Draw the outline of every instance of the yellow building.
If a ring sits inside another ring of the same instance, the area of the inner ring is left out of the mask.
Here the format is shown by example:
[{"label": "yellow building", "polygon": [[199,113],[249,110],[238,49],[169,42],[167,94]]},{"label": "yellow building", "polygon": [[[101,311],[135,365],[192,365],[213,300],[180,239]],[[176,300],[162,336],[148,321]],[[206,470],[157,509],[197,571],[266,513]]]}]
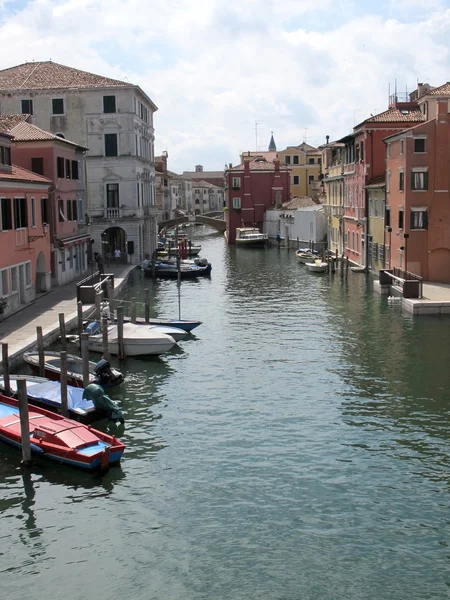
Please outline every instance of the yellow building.
[{"label": "yellow building", "polygon": [[313,186],[312,182],[319,181],[319,177],[321,170],[321,159],[322,155],[321,151],[304,142],[298,146],[292,146],[278,152],[278,156],[281,164],[288,166],[291,170],[291,179],[290,186],[291,196],[312,196],[313,192]]},{"label": "yellow building", "polygon": [[386,233],[385,224],[385,176],[383,175],[368,183],[366,187],[368,198],[369,241],[367,263],[374,273],[384,268],[390,268],[390,234]]},{"label": "yellow building", "polygon": [[328,217],[328,233],[327,238],[329,251],[337,252],[341,257],[344,253],[345,244],[344,235],[345,235],[343,221],[345,198],[344,155],[345,144],[335,142],[330,143],[323,147],[322,152],[322,173],[326,199],[324,205],[325,212]]}]

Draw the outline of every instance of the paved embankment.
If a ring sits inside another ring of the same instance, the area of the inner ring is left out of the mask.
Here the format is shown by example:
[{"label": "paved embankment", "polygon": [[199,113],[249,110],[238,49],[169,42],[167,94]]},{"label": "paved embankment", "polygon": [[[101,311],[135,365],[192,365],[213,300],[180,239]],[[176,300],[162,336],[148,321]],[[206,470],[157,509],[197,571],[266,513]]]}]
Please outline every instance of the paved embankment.
[{"label": "paved embankment", "polygon": [[[23,353],[37,347],[36,332],[36,326],[42,326],[44,341],[47,345],[57,340],[59,336],[59,314],[64,312],[67,333],[77,328],[77,310],[76,281],[64,286],[56,288],[48,293],[41,295],[32,303],[0,323],[0,341],[9,345],[10,368],[13,369],[21,362]],[[121,291],[131,271],[135,269],[134,265],[107,267],[107,273],[114,273],[115,283],[114,292],[115,296]],[[83,316],[90,316],[95,306],[85,304],[83,308]]]}]

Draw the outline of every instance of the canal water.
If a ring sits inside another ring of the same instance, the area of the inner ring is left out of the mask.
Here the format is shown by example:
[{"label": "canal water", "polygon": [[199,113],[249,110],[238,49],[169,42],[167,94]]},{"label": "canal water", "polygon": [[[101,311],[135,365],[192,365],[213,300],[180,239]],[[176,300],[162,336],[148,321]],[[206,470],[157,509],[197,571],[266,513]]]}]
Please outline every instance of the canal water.
[{"label": "canal water", "polygon": [[[364,275],[310,275],[286,249],[255,250],[227,248],[223,236],[205,232],[201,238],[203,253],[213,264],[212,278],[181,284],[181,317],[203,320],[203,325],[178,350],[157,360],[131,359],[122,364],[128,380],[118,395],[127,418],[123,436],[127,449],[122,465],[102,478],[43,463],[23,475],[17,451],[0,446],[0,564],[2,597],[11,600],[61,598],[68,600],[96,599],[233,600],[379,599],[402,600],[444,599],[450,596],[449,405],[450,321],[443,319],[414,320],[375,294]],[[153,315],[178,316],[177,282],[152,282],[136,272],[125,295],[142,299],[144,287],[150,288]]]}]

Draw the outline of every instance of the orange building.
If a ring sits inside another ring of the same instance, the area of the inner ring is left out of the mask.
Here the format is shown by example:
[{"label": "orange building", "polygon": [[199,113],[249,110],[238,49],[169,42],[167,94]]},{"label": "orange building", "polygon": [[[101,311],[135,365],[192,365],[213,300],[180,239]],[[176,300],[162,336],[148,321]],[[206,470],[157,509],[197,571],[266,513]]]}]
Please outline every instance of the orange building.
[{"label": "orange building", "polygon": [[0,132],[0,217],[1,221],[0,242],[0,295],[3,300],[1,307],[1,314],[11,314],[35,298],[36,294],[48,291],[51,285],[50,262],[50,239],[47,225],[43,225],[42,209],[49,197],[49,188],[53,182],[49,179],[12,164],[12,136],[4,132]]},{"label": "orange building", "polygon": [[418,275],[429,281],[450,283],[450,194],[449,190],[450,154],[450,132],[448,96],[428,101],[431,119],[410,129],[385,138],[387,149],[386,174],[386,222],[388,242],[391,247],[391,258],[389,268],[398,267]]}]

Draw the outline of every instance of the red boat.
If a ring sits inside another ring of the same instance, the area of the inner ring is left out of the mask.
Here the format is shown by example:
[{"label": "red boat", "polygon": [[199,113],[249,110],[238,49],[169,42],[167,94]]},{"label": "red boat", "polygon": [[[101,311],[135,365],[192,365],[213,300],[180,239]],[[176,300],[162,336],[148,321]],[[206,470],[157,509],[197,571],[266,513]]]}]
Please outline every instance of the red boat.
[{"label": "red boat", "polygon": [[[31,448],[32,453],[51,459],[57,462],[91,471],[98,469],[105,469],[112,465],[119,463],[125,448],[124,444],[119,441],[114,437],[98,431],[87,426],[34,406],[29,412],[29,425]],[[21,448],[21,433],[19,413],[17,400],[0,395],[0,440],[13,446]]]}]

